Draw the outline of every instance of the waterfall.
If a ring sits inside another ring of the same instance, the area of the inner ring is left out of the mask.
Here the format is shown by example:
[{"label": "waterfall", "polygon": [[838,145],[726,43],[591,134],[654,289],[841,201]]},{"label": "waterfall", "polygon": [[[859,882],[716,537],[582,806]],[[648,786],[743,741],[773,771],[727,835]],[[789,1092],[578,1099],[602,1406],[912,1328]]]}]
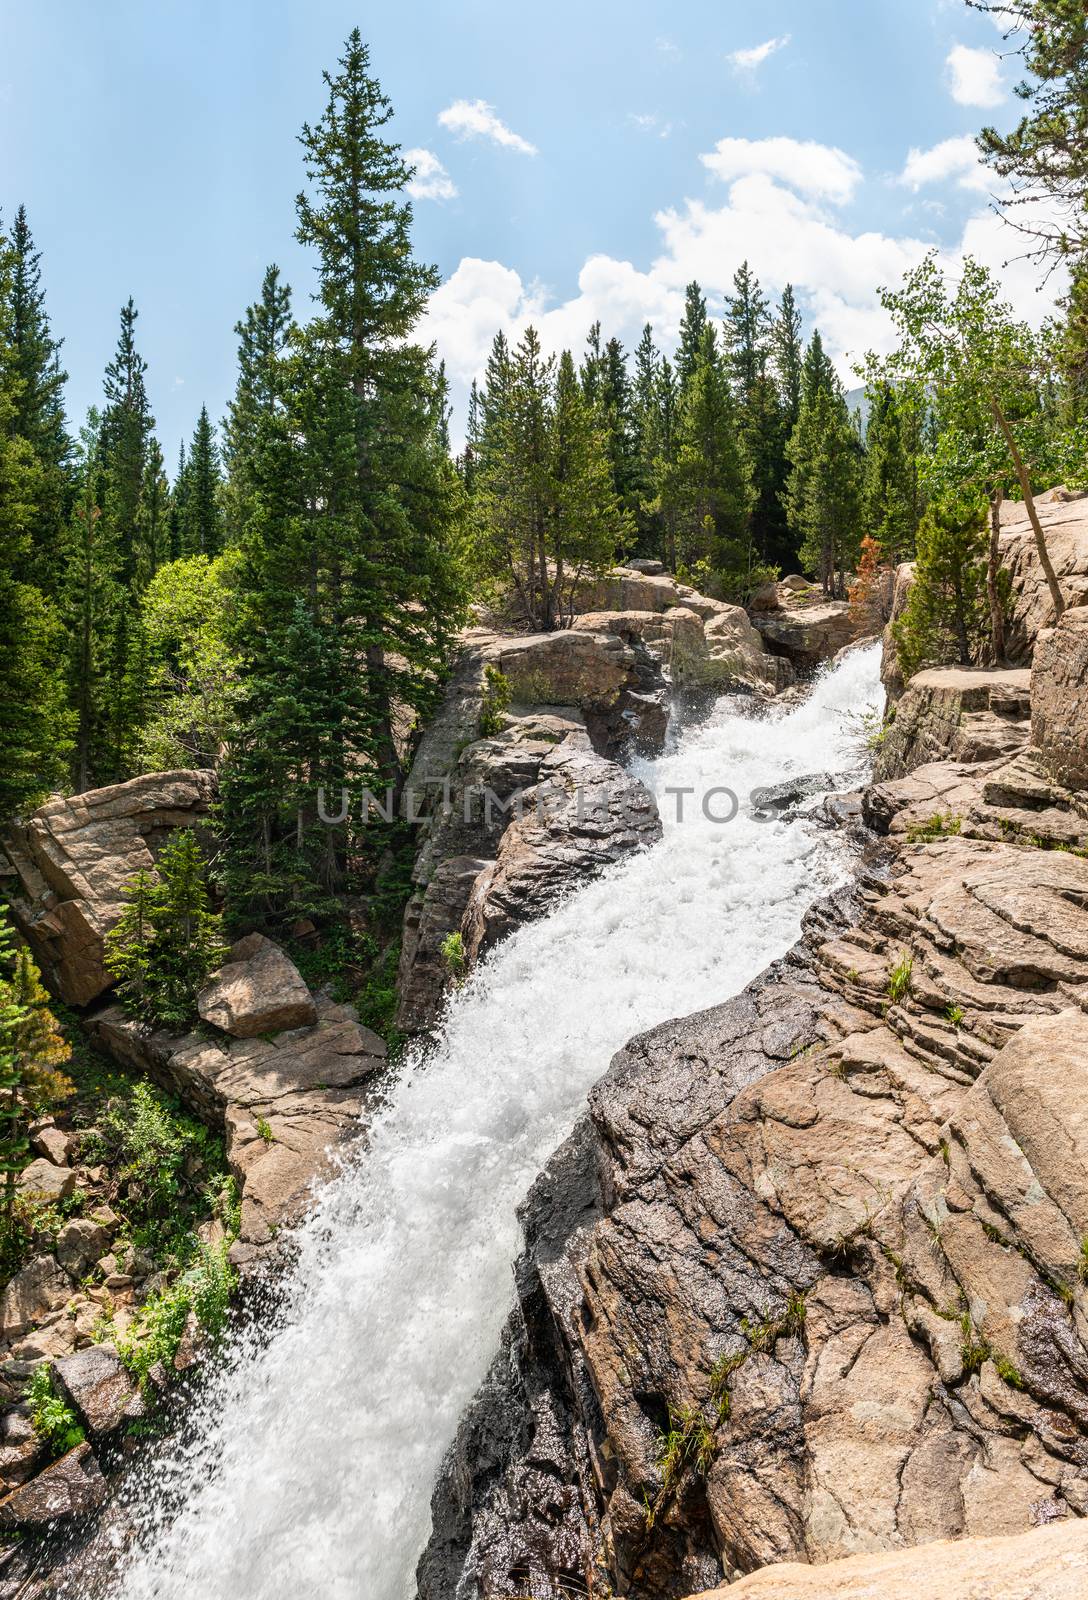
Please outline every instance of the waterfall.
[{"label": "waterfall", "polygon": [[[404,1066],[370,1131],[365,1154],[326,1187],[304,1228],[281,1319],[269,1336],[245,1338],[199,1399],[192,1440],[173,1446],[133,1489],[138,1534],[116,1592],[124,1600],[299,1600],[410,1600],[417,1560],[428,1537],[431,1487],[462,1412],[487,1371],[513,1299],[511,1265],[520,1245],[514,1209],[555,1147],[566,1137],[612,1054],[638,1031],[729,999],[796,940],[805,909],[848,875],[850,857],[840,837],[803,820],[758,820],[743,804],[751,790],[795,774],[830,771],[857,782],[865,760],[860,714],[881,705],[875,646],[825,672],[804,704],[755,717],[744,703],[724,698],[707,721],[679,733],[668,753],[638,769],[660,800],[665,830],[661,842],[611,869],[503,943],[451,1001],[439,1042]],[[734,821],[716,824],[702,815],[699,796],[726,785],[743,803]],[[682,822],[672,790],[686,790]]]}]

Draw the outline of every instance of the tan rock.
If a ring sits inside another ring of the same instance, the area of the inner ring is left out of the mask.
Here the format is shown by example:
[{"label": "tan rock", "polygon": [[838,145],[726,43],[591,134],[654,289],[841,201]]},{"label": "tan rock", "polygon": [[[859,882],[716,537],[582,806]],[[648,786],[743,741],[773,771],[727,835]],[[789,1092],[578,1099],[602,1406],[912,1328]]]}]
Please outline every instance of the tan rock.
[{"label": "tan rock", "polygon": [[913,1549],[872,1552],[819,1566],[789,1562],[770,1566],[695,1600],[857,1600],[1081,1600],[1088,1591],[1088,1521],[1071,1519],[1014,1536],[932,1541]]},{"label": "tan rock", "polygon": [[105,991],[112,981],[102,965],[104,937],[122,912],[124,888],[138,870],[152,868],[159,849],[173,828],[197,824],[205,818],[214,791],[215,775],[209,771],[180,771],[145,775],[117,785],[47,802],[21,825],[12,825],[0,844],[14,872],[13,919],[31,947],[49,987],[68,1004],[83,1006]]},{"label": "tan rock", "polygon": [[54,1125],[45,1125],[31,1135],[31,1146],[39,1154],[58,1166],[67,1166],[69,1162],[72,1140],[70,1136]]},{"label": "tan rock", "polygon": [[[335,1151],[358,1133],[366,1079],[385,1065],[386,1044],[360,1023],[353,1008],[318,996],[316,1025],[278,1034],[274,1039],[211,1040],[196,1033],[177,1038],[160,1032],[149,1037],[113,1006],[91,1020],[92,1035],[117,1058],[150,1076],[169,1092],[178,1095],[209,1124],[226,1126],[228,1159],[240,1187],[242,1202],[241,1245],[266,1246],[287,1222],[297,1219],[309,1205],[312,1181],[331,1172]],[[116,1273],[119,1263],[110,1256],[111,1270]]]},{"label": "tan rock", "polygon": [[198,997],[197,1005],[200,1018],[237,1038],[249,1038],[312,1025],[318,1020],[314,1001],[298,970],[278,945],[257,932],[238,941],[231,947],[229,958]]},{"label": "tan rock", "polygon": [[0,1336],[6,1341],[13,1340],[65,1304],[72,1293],[72,1285],[53,1257],[43,1255],[33,1259],[12,1278],[0,1298]]},{"label": "tan rock", "polygon": [[19,1174],[16,1180],[16,1189],[28,1198],[45,1204],[54,1203],[71,1195],[76,1187],[76,1174],[71,1168],[56,1166],[51,1160],[41,1157],[28,1164]]},{"label": "tan rock", "polygon": [[779,585],[779,609],[755,611],[751,619],[769,649],[786,657],[799,672],[810,672],[822,662],[831,659],[844,647],[872,631],[854,612],[847,601],[826,600],[819,590],[806,585],[805,589],[794,588],[788,580]]},{"label": "tan rock", "polygon": [[57,1258],[62,1267],[76,1279],[82,1279],[108,1250],[110,1235],[105,1227],[92,1219],[77,1217],[63,1227],[57,1237],[56,1252]]},{"label": "tan rock", "polygon": [[108,1343],[95,1344],[55,1363],[54,1372],[58,1382],[91,1433],[101,1435],[112,1432],[124,1422],[142,1415],[144,1410],[137,1387],[130,1378],[114,1346]]},{"label": "tan rock", "polygon": [[1029,743],[1030,675],[1026,669],[992,669],[950,667],[921,671],[910,680],[883,732],[873,771],[876,782],[899,778],[928,763],[950,761],[969,764],[1011,756]]},{"label": "tan rock", "polygon": [[1063,785],[1076,790],[1088,789],[1088,605],[1066,613],[1057,627],[1040,633],[1031,669],[1032,739],[1048,772]]}]

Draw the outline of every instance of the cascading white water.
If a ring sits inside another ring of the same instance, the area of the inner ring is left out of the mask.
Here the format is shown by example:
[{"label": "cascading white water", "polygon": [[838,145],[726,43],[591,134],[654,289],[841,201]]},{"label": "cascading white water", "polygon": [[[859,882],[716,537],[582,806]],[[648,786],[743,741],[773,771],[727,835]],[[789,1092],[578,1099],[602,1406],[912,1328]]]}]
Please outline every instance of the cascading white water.
[{"label": "cascading white water", "polygon": [[[863,760],[858,715],[880,704],[876,648],[856,652],[823,677],[799,709],[755,719],[723,700],[709,721],[682,734],[674,750],[639,771],[660,800],[666,834],[660,844],[618,865],[509,939],[452,1000],[438,1046],[404,1069],[371,1131],[367,1155],[328,1186],[304,1229],[283,1321],[270,1339],[243,1347],[201,1402],[197,1442],[156,1468],[137,1505],[141,1544],[125,1557],[122,1600],[299,1600],[407,1600],[415,1593],[414,1568],[428,1535],[431,1486],[462,1412],[487,1371],[512,1300],[511,1263],[520,1245],[514,1209],[553,1150],[565,1138],[611,1055],[637,1031],[728,999],[795,940],[807,906],[844,878],[848,858],[837,837],[800,820],[760,822],[745,811],[723,826],[701,816],[699,795],[724,784],[744,802],[752,789],[802,772],[851,770]],[[690,789],[681,823],[667,789]]]}]

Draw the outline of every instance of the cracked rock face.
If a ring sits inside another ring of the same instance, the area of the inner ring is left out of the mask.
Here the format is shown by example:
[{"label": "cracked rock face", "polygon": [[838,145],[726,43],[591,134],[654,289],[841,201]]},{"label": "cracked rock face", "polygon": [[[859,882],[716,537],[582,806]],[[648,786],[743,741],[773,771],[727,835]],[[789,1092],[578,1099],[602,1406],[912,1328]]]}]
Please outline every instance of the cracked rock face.
[{"label": "cracked rock face", "polygon": [[1079,1521],[1041,1528],[1026,1535],[936,1542],[912,1549],[854,1556],[819,1568],[793,1563],[777,1564],[700,1600],[777,1600],[924,1600],[1067,1600],[1077,1600],[1088,1591],[1088,1523]]},{"label": "cracked rock face", "polygon": [[119,1007],[108,1007],[90,1020],[90,1031],[115,1057],[137,1068],[192,1107],[206,1122],[225,1126],[227,1156],[241,1193],[241,1228],[231,1258],[245,1267],[273,1242],[280,1229],[307,1209],[313,1182],[329,1174],[337,1149],[360,1132],[360,1120],[367,1103],[366,1080],[385,1066],[386,1043],[359,1022],[354,1008],[317,996],[315,1023],[266,1038],[212,1039],[199,1032],[179,1037],[162,1032],[151,1033],[124,1016]]},{"label": "cracked rock face", "polygon": [[[1088,1513],[1088,1326],[1083,1245],[1088,1231],[1088,862],[1072,854],[951,836],[902,848],[887,877],[863,873],[853,905],[841,899],[810,917],[802,944],[736,1001],[633,1040],[591,1097],[590,1119],[527,1204],[527,1254],[518,1267],[519,1302],[503,1352],[435,1495],[435,1536],[421,1569],[421,1596],[514,1596],[528,1573],[534,1595],[559,1595],[558,1571],[639,1600],[671,1600],[775,1562],[824,1562],[936,1540],[1015,1533]],[[490,1448],[474,1454],[467,1440],[487,1434]]]},{"label": "cracked rock face", "polygon": [[12,912],[19,931],[28,942],[50,989],[69,1005],[83,1006],[102,994],[114,982],[103,968],[104,938],[122,912],[125,887],[138,870],[151,870],[162,845],[176,827],[199,825],[205,818],[214,793],[215,773],[203,770],[147,774],[103,789],[48,801],[21,824],[13,825],[0,843],[0,861],[6,854],[13,883]]}]

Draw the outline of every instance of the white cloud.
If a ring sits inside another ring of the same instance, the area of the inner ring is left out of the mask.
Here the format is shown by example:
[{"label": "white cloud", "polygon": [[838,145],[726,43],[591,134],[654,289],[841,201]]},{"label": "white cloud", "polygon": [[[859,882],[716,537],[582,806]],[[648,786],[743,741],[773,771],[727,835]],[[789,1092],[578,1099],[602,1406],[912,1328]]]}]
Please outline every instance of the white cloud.
[{"label": "white cloud", "polygon": [[458,189],[443,164],[434,153],[425,148],[414,148],[404,151],[404,160],[415,168],[415,174],[406,186],[408,192],[413,198],[443,201],[457,197]]},{"label": "white cloud", "polygon": [[454,102],[437,116],[439,124],[460,138],[484,137],[499,145],[527,155],[535,155],[539,152],[535,146],[505,125],[495,112],[494,108],[482,99],[471,101],[462,99]]},{"label": "white cloud", "polygon": [[633,125],[643,132],[656,134],[660,138],[665,139],[669,137],[672,131],[672,122],[663,120],[657,113],[629,113],[629,119]]},{"label": "white cloud", "polygon": [[725,181],[756,174],[779,180],[810,196],[840,204],[850,200],[863,175],[859,164],[843,151],[827,145],[780,136],[757,140],[729,137],[719,140],[713,152],[701,154],[699,158],[715,177]]},{"label": "white cloud", "polygon": [[[929,238],[848,229],[827,205],[828,191],[847,199],[863,174],[849,156],[832,151],[842,165],[801,161],[793,141],[753,141],[745,161],[736,150],[727,151],[728,192],[717,205],[692,197],[655,215],[660,242],[657,256],[644,266],[596,252],[583,263],[574,294],[557,298],[500,262],[466,258],[431,298],[422,332],[445,358],[461,417],[466,385],[481,373],[494,335],[500,328],[515,341],[530,322],[538,329],[545,350],[581,350],[589,325],[596,320],[631,349],[646,321],[653,323],[658,343],[667,350],[674,345],[683,311],[685,284],[697,278],[717,315],[739,264],[746,258],[768,294],[775,297],[792,281],[809,324],[817,324],[843,378],[853,386],[852,361],[869,349],[888,351],[893,333],[879,300],[879,287],[896,285],[932,246]],[[1004,263],[1018,252],[1015,238],[990,210],[970,217],[958,245],[941,253],[946,267],[955,272],[963,253],[971,252],[999,273],[1002,289],[1020,314],[1036,323],[1051,309],[1063,286],[1055,280],[1038,294],[1038,271],[1031,262]],[[795,149],[788,172],[780,158],[782,145]],[[924,163],[932,152],[913,152],[907,163]],[[706,166],[717,162],[719,150],[702,158]],[[838,181],[829,183],[827,171],[838,171]]]},{"label": "white cloud", "polygon": [[955,180],[961,188],[987,192],[996,184],[994,176],[981,160],[974,138],[969,135],[946,138],[926,151],[912,147],[898,181],[916,191],[925,185]]},{"label": "white cloud", "polygon": [[1006,89],[1001,77],[999,60],[991,49],[956,45],[949,53],[946,62],[950,92],[957,103],[965,106],[987,108],[999,105],[1006,99]]},{"label": "white cloud", "polygon": [[683,53],[673,40],[664,36],[659,36],[655,41],[655,48],[658,53],[670,60],[676,61],[681,59]]},{"label": "white cloud", "polygon": [[737,50],[728,54],[726,58],[737,72],[752,74],[773,54],[790,44],[791,35],[787,34],[779,37],[773,37],[756,46]]}]

